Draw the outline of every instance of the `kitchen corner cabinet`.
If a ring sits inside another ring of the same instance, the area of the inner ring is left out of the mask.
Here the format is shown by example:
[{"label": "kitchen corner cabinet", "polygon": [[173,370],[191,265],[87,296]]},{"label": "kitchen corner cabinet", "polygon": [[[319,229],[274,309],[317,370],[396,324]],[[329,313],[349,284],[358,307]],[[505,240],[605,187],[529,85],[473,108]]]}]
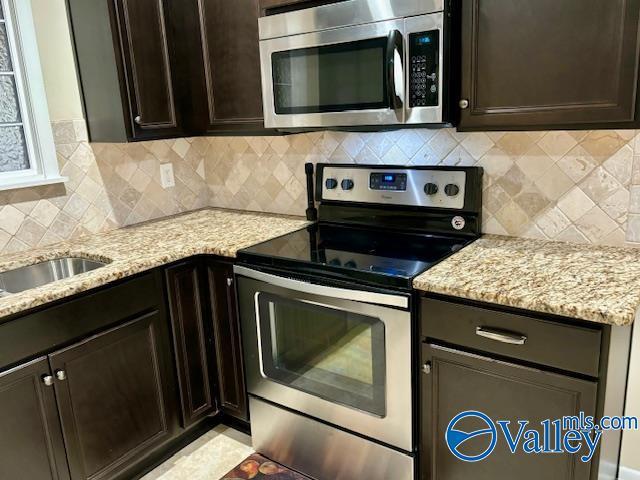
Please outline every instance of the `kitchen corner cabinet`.
[{"label": "kitchen corner cabinet", "polygon": [[263,129],[257,18],[258,14],[257,0],[239,0],[232,2],[216,0],[67,0],[80,81],[91,142],[119,142],[199,135],[210,133],[257,132]]},{"label": "kitchen corner cabinet", "polygon": [[216,353],[220,391],[220,401],[222,410],[227,414],[240,420],[248,421],[247,394],[245,380],[240,325],[237,307],[236,290],[232,263],[210,260],[207,263],[207,273],[211,314],[215,332]]},{"label": "kitchen corner cabinet", "polygon": [[475,130],[628,126],[632,128],[637,117],[638,47],[640,0],[541,0],[534,2],[527,0],[462,0],[462,81],[459,128],[463,130]]},{"label": "kitchen corner cabinet", "polygon": [[211,326],[204,319],[206,312],[200,287],[201,283],[201,270],[199,262],[187,262],[167,268],[166,275],[173,337],[181,400],[182,420],[183,426],[189,426],[199,419],[215,412],[214,385],[211,374],[212,370],[212,338]]},{"label": "kitchen corner cabinet", "polygon": [[166,274],[180,387],[184,423],[188,424],[192,418],[210,414],[219,408],[221,412],[243,421],[248,419],[246,393],[241,345],[239,321],[237,314],[235,289],[232,264],[218,259],[198,258],[167,268]]}]

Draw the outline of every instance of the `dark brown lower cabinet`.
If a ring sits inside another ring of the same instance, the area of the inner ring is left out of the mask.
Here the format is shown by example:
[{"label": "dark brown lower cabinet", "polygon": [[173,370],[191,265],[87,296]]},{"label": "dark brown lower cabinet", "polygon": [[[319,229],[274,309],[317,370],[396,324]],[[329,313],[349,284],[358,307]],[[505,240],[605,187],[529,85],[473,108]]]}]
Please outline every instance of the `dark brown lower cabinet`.
[{"label": "dark brown lower cabinet", "polygon": [[0,478],[9,479],[66,480],[69,476],[53,387],[53,380],[47,359],[43,357],[4,373],[0,375]]},{"label": "dark brown lower cabinet", "polygon": [[[505,478],[524,480],[552,479],[557,480],[589,480],[591,473],[591,464],[581,462],[579,455],[561,454],[526,454],[520,449],[513,455],[499,429],[495,450],[485,459],[474,463],[464,462],[451,453],[445,441],[445,435],[450,422],[462,411],[480,411],[493,420],[511,420],[511,433],[515,437],[518,430],[517,420],[528,420],[531,429],[542,430],[541,421],[548,419],[557,419],[582,412],[595,416],[597,391],[597,383],[507,363],[438,346],[425,344],[422,351],[422,361],[426,367],[421,375],[422,412],[422,476],[423,480],[493,480]],[[477,455],[490,446],[490,435],[485,434],[472,438],[461,444],[459,451],[465,455]],[[469,418],[456,423],[456,428],[469,432],[488,427],[481,419]]]},{"label": "dark brown lower cabinet", "polygon": [[171,389],[167,385],[170,349],[164,315],[153,311],[123,325],[50,355],[50,362],[55,378],[55,389],[72,480],[114,478],[176,433],[172,415]]},{"label": "dark brown lower cabinet", "polygon": [[187,425],[200,418],[219,411],[243,421],[248,420],[247,405],[239,322],[236,307],[236,298],[232,263],[213,258],[198,258],[166,268],[166,277],[179,381],[183,414],[183,423]]},{"label": "dark brown lower cabinet", "polygon": [[220,406],[223,412],[244,421],[248,420],[247,395],[245,382],[242,347],[236,300],[236,294],[232,263],[210,260],[207,263],[207,272],[211,313],[214,330],[215,347],[219,385]]},{"label": "dark brown lower cabinet", "polygon": [[211,325],[203,319],[206,311],[201,290],[201,273],[200,262],[189,261],[167,268],[166,275],[170,309],[182,410],[182,423],[185,428],[205,416],[212,414],[216,409],[214,397],[214,383],[211,376],[213,360],[212,350]]}]

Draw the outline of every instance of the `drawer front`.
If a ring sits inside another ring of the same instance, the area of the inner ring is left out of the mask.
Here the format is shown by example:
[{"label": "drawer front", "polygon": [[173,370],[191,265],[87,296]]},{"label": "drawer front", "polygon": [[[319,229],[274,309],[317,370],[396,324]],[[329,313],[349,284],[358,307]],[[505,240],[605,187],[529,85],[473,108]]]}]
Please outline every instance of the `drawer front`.
[{"label": "drawer front", "polygon": [[592,328],[559,323],[535,317],[504,312],[497,310],[434,299],[424,298],[421,305],[421,316],[422,336],[452,344],[564,370],[597,377],[599,369],[602,330],[596,325]]}]

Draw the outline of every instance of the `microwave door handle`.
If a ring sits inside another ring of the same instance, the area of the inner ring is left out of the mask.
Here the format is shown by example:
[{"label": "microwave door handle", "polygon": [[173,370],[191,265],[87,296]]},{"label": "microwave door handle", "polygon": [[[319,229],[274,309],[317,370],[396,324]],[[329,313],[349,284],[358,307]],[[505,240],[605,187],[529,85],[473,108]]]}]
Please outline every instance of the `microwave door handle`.
[{"label": "microwave door handle", "polygon": [[[401,110],[403,107],[403,100],[397,93],[396,70],[398,67],[403,70],[402,60],[403,58],[403,37],[401,32],[397,29],[389,32],[387,44],[386,56],[387,74],[387,91],[390,107],[395,110]],[[404,79],[404,75],[400,76]],[[399,66],[397,64],[399,60]]]}]

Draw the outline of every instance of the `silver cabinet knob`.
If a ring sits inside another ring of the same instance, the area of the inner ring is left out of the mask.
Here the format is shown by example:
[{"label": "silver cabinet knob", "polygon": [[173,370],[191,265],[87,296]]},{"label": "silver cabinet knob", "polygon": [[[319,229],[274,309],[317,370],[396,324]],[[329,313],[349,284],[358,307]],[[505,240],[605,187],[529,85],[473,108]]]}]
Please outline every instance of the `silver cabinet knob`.
[{"label": "silver cabinet knob", "polygon": [[230,288],[231,284],[232,286],[233,280],[231,277],[228,277],[227,280],[227,284]]},{"label": "silver cabinet knob", "polygon": [[56,376],[58,380],[63,381],[67,379],[66,372],[63,370],[57,370],[55,373]]},{"label": "silver cabinet knob", "polygon": [[467,99],[463,99],[459,101],[459,107],[462,109],[467,109],[469,106],[469,102]]},{"label": "silver cabinet knob", "polygon": [[54,382],[54,377],[50,375],[46,375],[42,376],[42,381],[45,386],[52,386]]},{"label": "silver cabinet knob", "polygon": [[136,116],[134,120],[136,124],[141,125],[142,123],[142,119],[140,115]]},{"label": "silver cabinet knob", "polygon": [[422,367],[422,372],[425,374],[430,374],[431,372],[431,364],[430,362],[426,362]]}]

